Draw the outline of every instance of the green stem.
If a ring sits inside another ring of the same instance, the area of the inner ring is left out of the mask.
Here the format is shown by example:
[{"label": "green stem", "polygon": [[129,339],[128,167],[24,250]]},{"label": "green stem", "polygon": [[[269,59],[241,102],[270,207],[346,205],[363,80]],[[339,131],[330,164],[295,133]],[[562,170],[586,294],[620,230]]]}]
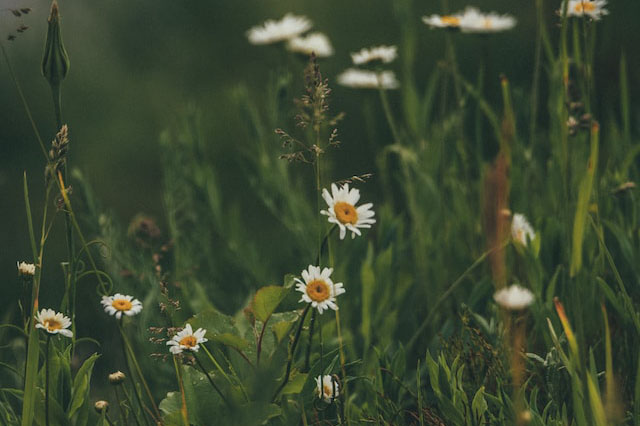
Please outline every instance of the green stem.
[{"label": "green stem", "polygon": [[231,406],[230,405],[228,401],[223,394],[219,388],[215,383],[210,375],[203,365],[198,357],[194,351],[192,354],[198,365],[203,372],[206,376],[212,386],[216,391],[227,406]]},{"label": "green stem", "polygon": [[178,363],[176,356],[173,356],[173,360],[179,387],[181,396],[181,413],[184,426],[189,426],[188,414],[186,400],[186,396],[185,392],[181,367]]},{"label": "green stem", "polygon": [[118,387],[121,385],[115,385],[114,388],[114,392],[118,406],[118,409],[121,421],[122,422],[124,426],[128,426],[128,421],[127,416],[124,415],[122,405],[121,399],[118,391]]},{"label": "green stem", "polygon": [[[213,355],[202,343],[200,346],[204,351],[217,369],[226,379],[229,383],[232,387],[234,383],[224,370],[222,368]],[[249,402],[249,398],[247,393],[238,376],[235,375],[238,381],[241,390],[247,402]],[[234,371],[231,372],[234,373]]]},{"label": "green stem", "polygon": [[48,333],[46,343],[45,371],[45,420],[46,426],[50,426],[49,413],[49,409],[50,387],[50,358],[49,354],[50,350],[50,343],[51,337]]},{"label": "green stem", "polygon": [[382,82],[380,77],[379,79],[379,92],[381,101],[386,119],[390,128],[394,139],[394,143],[400,143],[401,141],[400,134],[392,114],[386,93],[384,88],[382,88]]},{"label": "green stem", "polygon": [[[136,423],[137,426],[141,426],[141,423],[138,417],[138,415],[136,411],[133,407],[133,405],[131,397],[129,393],[124,385],[122,385],[122,389],[125,397],[125,400],[130,408],[134,415],[134,419]],[[127,370],[130,375],[130,371],[127,366]],[[135,392],[135,387],[134,390]]]},{"label": "green stem", "polygon": [[318,312],[314,310],[312,313],[311,322],[310,320],[309,337],[308,344],[305,359],[304,370],[302,371],[309,371],[310,365],[310,357],[311,353],[313,336],[314,332],[314,327],[317,313]]},{"label": "green stem", "polygon": [[[143,416],[144,421],[145,419],[145,424],[149,425],[147,417],[145,414],[145,407],[142,400],[140,393],[135,381],[135,377],[132,373],[129,363],[129,357],[127,348],[127,344],[124,335],[124,331],[119,323],[119,327],[122,340],[122,349],[124,358],[125,366],[127,373],[128,377],[130,377],[137,403],[140,409],[140,412]],[[137,414],[136,416],[136,423],[140,425]],[[136,415],[136,413],[132,405],[132,409]]]}]

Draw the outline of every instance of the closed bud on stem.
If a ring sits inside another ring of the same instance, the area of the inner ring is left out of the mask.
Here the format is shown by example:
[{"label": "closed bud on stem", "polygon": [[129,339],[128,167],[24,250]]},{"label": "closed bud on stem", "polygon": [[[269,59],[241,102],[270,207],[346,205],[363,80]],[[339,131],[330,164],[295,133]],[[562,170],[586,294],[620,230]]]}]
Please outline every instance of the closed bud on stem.
[{"label": "closed bud on stem", "polygon": [[125,374],[120,371],[118,371],[111,374],[109,374],[108,379],[110,383],[110,384],[115,385],[121,384],[125,379],[126,378]]},{"label": "closed bud on stem", "polygon": [[97,401],[94,405],[95,410],[99,413],[102,413],[107,411],[109,407],[109,403],[107,401],[101,400],[99,401]]},{"label": "closed bud on stem", "polygon": [[42,73],[52,87],[58,87],[69,71],[70,63],[68,55],[64,46],[61,33],[59,12],[57,0],[53,0],[52,2],[50,15],[48,19],[48,29],[42,63]]}]

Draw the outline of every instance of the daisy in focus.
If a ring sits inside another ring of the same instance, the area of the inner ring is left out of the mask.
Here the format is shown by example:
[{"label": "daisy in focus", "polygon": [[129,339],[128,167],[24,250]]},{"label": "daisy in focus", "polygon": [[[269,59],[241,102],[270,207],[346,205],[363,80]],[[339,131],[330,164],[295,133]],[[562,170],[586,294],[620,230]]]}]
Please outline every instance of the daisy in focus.
[{"label": "daisy in focus", "polygon": [[336,297],[344,293],[343,283],[333,283],[330,276],[333,271],[333,268],[325,268],[321,271],[319,266],[309,265],[308,269],[301,272],[302,280],[295,278],[296,286],[296,290],[303,294],[299,302],[303,302],[310,303],[313,308],[317,308],[320,314],[329,309],[338,310],[336,302]]},{"label": "daisy in focus", "polygon": [[510,15],[501,15],[494,12],[485,14],[473,7],[468,7],[459,17],[459,27],[462,32],[469,33],[488,33],[499,32],[511,29],[516,25],[516,19]]},{"label": "daisy in focus", "polygon": [[328,57],[334,55],[334,50],[328,37],[324,34],[319,32],[311,33],[305,36],[296,37],[290,40],[287,44],[287,49],[295,53],[300,53],[306,55],[311,55],[312,52],[318,57]]},{"label": "daisy in focus", "polygon": [[[583,17],[587,16],[595,20],[600,20],[601,17],[610,13],[604,8],[608,2],[605,0],[570,0],[567,9],[567,16],[572,17]],[[563,8],[561,8],[558,13],[562,16],[563,12]]]},{"label": "daisy in focus", "polygon": [[35,265],[31,263],[21,262],[17,262],[17,267],[19,275],[24,276],[31,276],[35,275]]},{"label": "daisy in focus", "polygon": [[518,285],[512,285],[512,286],[501,289],[494,294],[494,300],[503,308],[509,310],[523,310],[532,304],[534,300],[534,296],[529,290]]},{"label": "daisy in focus", "polygon": [[351,53],[352,62],[356,65],[361,65],[377,61],[384,63],[389,63],[393,61],[397,58],[397,46],[386,46],[383,45],[375,47],[361,49],[359,52]]},{"label": "daisy in focus", "polygon": [[328,216],[328,222],[338,225],[340,232],[340,239],[344,239],[347,230],[351,231],[353,239],[356,235],[361,236],[360,228],[369,228],[377,221],[373,218],[376,214],[372,209],[373,203],[368,203],[355,207],[360,198],[360,193],[358,189],[354,188],[350,189],[348,183],[339,188],[334,184],[331,185],[331,194],[327,189],[323,189],[322,195],[328,206],[327,210],[321,210],[321,214]]},{"label": "daisy in focus", "polygon": [[166,345],[171,346],[169,350],[173,354],[179,354],[186,350],[194,352],[198,352],[200,344],[208,341],[208,339],[204,337],[206,333],[206,329],[199,328],[194,332],[190,324],[186,324],[185,328],[174,336],[171,340],[167,341]]},{"label": "daisy in focus", "polygon": [[519,213],[513,215],[511,227],[511,231],[512,239],[516,242],[526,247],[530,241],[532,241],[535,237],[535,233],[533,229],[524,215]]},{"label": "daisy in focus", "polygon": [[304,16],[298,16],[288,13],[280,20],[267,20],[261,25],[253,27],[248,30],[246,34],[251,44],[258,45],[262,45],[275,43],[292,39],[300,35],[308,30],[312,27],[312,22]]},{"label": "daisy in focus", "polygon": [[127,316],[132,316],[140,313],[143,307],[141,302],[131,296],[116,293],[114,296],[103,296],[101,302],[104,307],[105,312],[111,315],[115,315],[117,319],[121,318],[123,314]]},{"label": "daisy in focus", "polygon": [[73,337],[72,331],[68,329],[71,325],[70,319],[62,314],[51,309],[43,309],[36,314],[35,318],[37,322],[35,325],[36,328],[40,328],[46,331],[50,334],[59,334],[69,338]]},{"label": "daisy in focus", "polygon": [[460,25],[460,15],[457,14],[453,15],[435,15],[421,17],[424,23],[432,28],[449,28],[458,29]]},{"label": "daisy in focus", "polygon": [[319,375],[316,379],[316,386],[315,391],[316,395],[326,403],[331,404],[339,395],[339,385],[337,381],[332,376],[328,375],[320,376]]}]

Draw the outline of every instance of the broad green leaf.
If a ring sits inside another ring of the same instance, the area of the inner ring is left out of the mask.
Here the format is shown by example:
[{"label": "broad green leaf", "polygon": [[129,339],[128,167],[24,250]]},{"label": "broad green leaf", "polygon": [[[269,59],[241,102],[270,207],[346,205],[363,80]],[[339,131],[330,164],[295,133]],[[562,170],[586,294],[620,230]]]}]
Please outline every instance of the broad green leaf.
[{"label": "broad green leaf", "polygon": [[99,354],[95,353],[85,360],[85,361],[76,374],[73,384],[72,393],[72,398],[69,410],[69,418],[72,418],[76,413],[89,399],[90,381],[93,367],[96,361],[100,356]]},{"label": "broad green leaf", "polygon": [[280,286],[267,286],[259,289],[254,296],[252,303],[252,309],[256,318],[264,323],[268,321],[268,320],[280,303],[288,291],[288,289]]},{"label": "broad green leaf", "polygon": [[292,376],[286,386],[282,389],[282,394],[299,394],[302,390],[305,383],[307,379],[307,373],[299,373]]},{"label": "broad green leaf", "polygon": [[484,386],[482,386],[476,393],[472,401],[472,409],[474,417],[479,425],[484,423],[484,414],[488,408],[488,405],[484,397]]},{"label": "broad green leaf", "polygon": [[209,340],[218,342],[237,349],[242,350],[249,346],[248,341],[241,337],[235,326],[232,318],[221,313],[215,310],[207,310],[196,315],[187,321],[194,329],[203,328],[207,331],[206,336]]}]

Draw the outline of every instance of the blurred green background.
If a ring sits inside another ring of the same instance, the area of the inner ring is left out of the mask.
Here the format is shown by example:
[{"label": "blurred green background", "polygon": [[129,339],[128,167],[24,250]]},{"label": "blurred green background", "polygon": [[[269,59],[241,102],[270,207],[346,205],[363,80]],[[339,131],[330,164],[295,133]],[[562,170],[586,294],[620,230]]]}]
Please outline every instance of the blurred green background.
[{"label": "blurred green background", "polygon": [[[71,70],[63,85],[63,115],[71,130],[70,165],[83,171],[101,203],[124,225],[139,211],[155,217],[163,229],[162,180],[158,142],[161,131],[175,126],[182,112],[191,104],[202,110],[205,136],[217,158],[216,169],[227,196],[245,206],[241,212],[254,229],[270,224],[253,201],[242,197],[247,184],[237,163],[238,150],[246,141],[242,127],[247,123],[230,101],[230,93],[240,83],[248,85],[252,97],[261,98],[273,70],[290,67],[289,58],[276,47],[250,46],[244,31],[268,18],[279,18],[287,12],[307,15],[314,23],[314,29],[329,34],[337,54],[321,62],[322,72],[332,83],[339,72],[351,65],[348,53],[369,45],[399,43],[400,30],[393,6],[410,0],[236,1],[133,1],[75,2],[60,0],[64,41],[71,60]],[[26,169],[35,212],[41,211],[40,201],[43,189],[43,159],[4,59],[0,63],[0,273],[3,296],[0,300],[0,312],[12,313],[18,293],[15,262],[30,257],[22,194],[22,174]],[[56,132],[49,88],[39,69],[50,2],[1,0],[0,35],[45,142],[50,141]],[[499,72],[507,74],[516,90],[530,90],[535,28],[535,1],[482,0],[475,3],[483,10],[514,14],[519,21],[515,30],[478,41],[475,36],[456,35],[455,41],[462,74],[473,81],[480,59],[484,55],[490,73],[488,93],[497,87]],[[622,51],[626,52],[633,100],[639,95],[638,81],[640,33],[637,29],[640,1],[618,0],[608,6],[611,15],[598,24],[599,33],[596,62],[598,100],[617,106],[619,58]],[[350,161],[344,175],[375,172],[374,153],[361,149],[374,138],[384,145],[390,136],[384,123],[376,124],[377,132],[364,133],[365,109],[380,109],[376,94],[350,90],[333,84],[332,111],[345,111],[348,117],[341,126],[341,159]],[[421,16],[443,11],[440,1],[412,1],[410,8],[416,15],[413,23],[418,44],[414,70],[418,87],[423,87],[431,71],[443,55],[444,35],[421,24]],[[60,296],[50,285],[63,278],[58,265],[64,256],[62,216],[48,247],[43,284],[43,305],[58,303]],[[555,36],[558,20],[554,12],[560,2],[544,0],[550,27]],[[18,19],[8,9],[29,6],[33,12]],[[30,28],[11,42],[6,39],[22,23]],[[468,4],[461,1],[449,1],[449,11],[457,11]],[[638,103],[631,103],[634,129],[638,126]],[[287,270],[284,265],[280,275],[265,278],[265,282],[277,281]],[[376,194],[368,194],[375,204],[380,201]],[[301,73],[293,74],[301,88]],[[599,111],[603,118],[616,111]],[[280,153],[279,146],[274,144],[274,156]],[[289,94],[291,99],[302,91]],[[301,70],[302,62],[294,64]]]}]

